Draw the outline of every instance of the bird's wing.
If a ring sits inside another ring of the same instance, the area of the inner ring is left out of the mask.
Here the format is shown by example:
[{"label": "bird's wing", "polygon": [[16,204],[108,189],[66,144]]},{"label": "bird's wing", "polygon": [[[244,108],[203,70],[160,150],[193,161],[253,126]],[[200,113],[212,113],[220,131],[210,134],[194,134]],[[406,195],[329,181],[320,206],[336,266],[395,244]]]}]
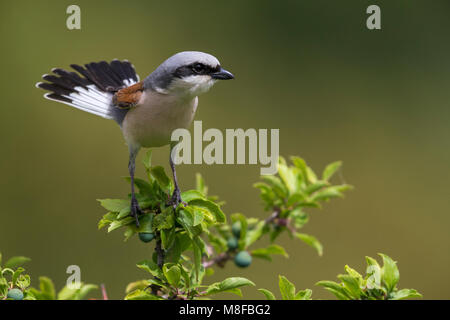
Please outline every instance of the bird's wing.
[{"label": "bird's wing", "polygon": [[123,88],[132,86],[140,81],[132,64],[126,60],[120,61],[116,59],[109,63],[105,61],[85,64],[84,67],[74,64],[70,66],[79,73],[67,71],[59,68],[52,69],[53,75],[45,74],[42,78],[48,82],[39,82],[35,86],[51,92],[44,94],[45,98],[63,103],[78,109],[109,119],[113,119],[120,124],[127,112],[127,110],[120,109],[112,103],[114,93]]},{"label": "bird's wing", "polygon": [[118,107],[122,109],[129,109],[137,104],[140,99],[144,89],[143,86],[143,81],[134,84],[125,88],[118,90],[114,95],[113,100],[113,104]]}]

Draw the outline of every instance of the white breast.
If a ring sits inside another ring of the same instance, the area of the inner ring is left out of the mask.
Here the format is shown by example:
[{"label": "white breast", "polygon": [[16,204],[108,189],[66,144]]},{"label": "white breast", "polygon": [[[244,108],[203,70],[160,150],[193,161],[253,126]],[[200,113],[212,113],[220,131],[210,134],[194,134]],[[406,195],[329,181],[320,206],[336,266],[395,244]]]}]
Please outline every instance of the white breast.
[{"label": "white breast", "polygon": [[172,132],[176,129],[189,127],[194,117],[198,102],[198,97],[181,99],[180,97],[158,93],[154,91],[146,90],[143,94],[137,106],[130,110],[126,115],[122,124],[122,129],[125,139],[129,146],[138,147],[159,147],[169,144]]}]

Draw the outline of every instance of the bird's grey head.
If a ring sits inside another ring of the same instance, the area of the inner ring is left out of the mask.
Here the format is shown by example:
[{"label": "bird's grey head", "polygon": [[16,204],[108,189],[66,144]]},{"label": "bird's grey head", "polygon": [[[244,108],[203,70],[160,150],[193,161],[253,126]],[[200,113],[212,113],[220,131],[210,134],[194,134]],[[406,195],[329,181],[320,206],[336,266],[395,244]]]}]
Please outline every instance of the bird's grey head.
[{"label": "bird's grey head", "polygon": [[196,51],[186,51],[175,54],[162,63],[159,67],[144,80],[144,89],[150,88],[164,94],[177,94],[182,95],[197,96],[209,90],[217,80],[226,80],[235,78],[230,72],[222,68],[217,58],[209,54]]}]

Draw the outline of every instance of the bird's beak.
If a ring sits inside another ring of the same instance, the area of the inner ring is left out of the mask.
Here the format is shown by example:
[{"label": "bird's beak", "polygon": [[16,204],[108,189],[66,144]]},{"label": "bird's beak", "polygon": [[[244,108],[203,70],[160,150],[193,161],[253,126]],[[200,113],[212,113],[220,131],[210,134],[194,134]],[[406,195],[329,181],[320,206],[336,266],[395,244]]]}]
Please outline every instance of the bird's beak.
[{"label": "bird's beak", "polygon": [[211,74],[211,76],[213,79],[222,80],[227,80],[234,79],[234,75],[230,72],[222,68],[219,68],[221,69],[217,72]]}]

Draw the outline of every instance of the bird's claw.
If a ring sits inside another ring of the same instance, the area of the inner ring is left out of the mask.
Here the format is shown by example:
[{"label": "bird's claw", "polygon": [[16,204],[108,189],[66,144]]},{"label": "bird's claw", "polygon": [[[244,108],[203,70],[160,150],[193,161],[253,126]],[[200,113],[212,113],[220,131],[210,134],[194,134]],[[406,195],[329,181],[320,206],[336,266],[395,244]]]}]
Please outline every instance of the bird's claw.
[{"label": "bird's claw", "polygon": [[176,189],[175,189],[172,196],[168,202],[168,205],[172,206],[174,210],[177,208],[180,203],[182,203],[186,208],[187,204],[187,203],[183,201],[182,202],[180,190]]}]

